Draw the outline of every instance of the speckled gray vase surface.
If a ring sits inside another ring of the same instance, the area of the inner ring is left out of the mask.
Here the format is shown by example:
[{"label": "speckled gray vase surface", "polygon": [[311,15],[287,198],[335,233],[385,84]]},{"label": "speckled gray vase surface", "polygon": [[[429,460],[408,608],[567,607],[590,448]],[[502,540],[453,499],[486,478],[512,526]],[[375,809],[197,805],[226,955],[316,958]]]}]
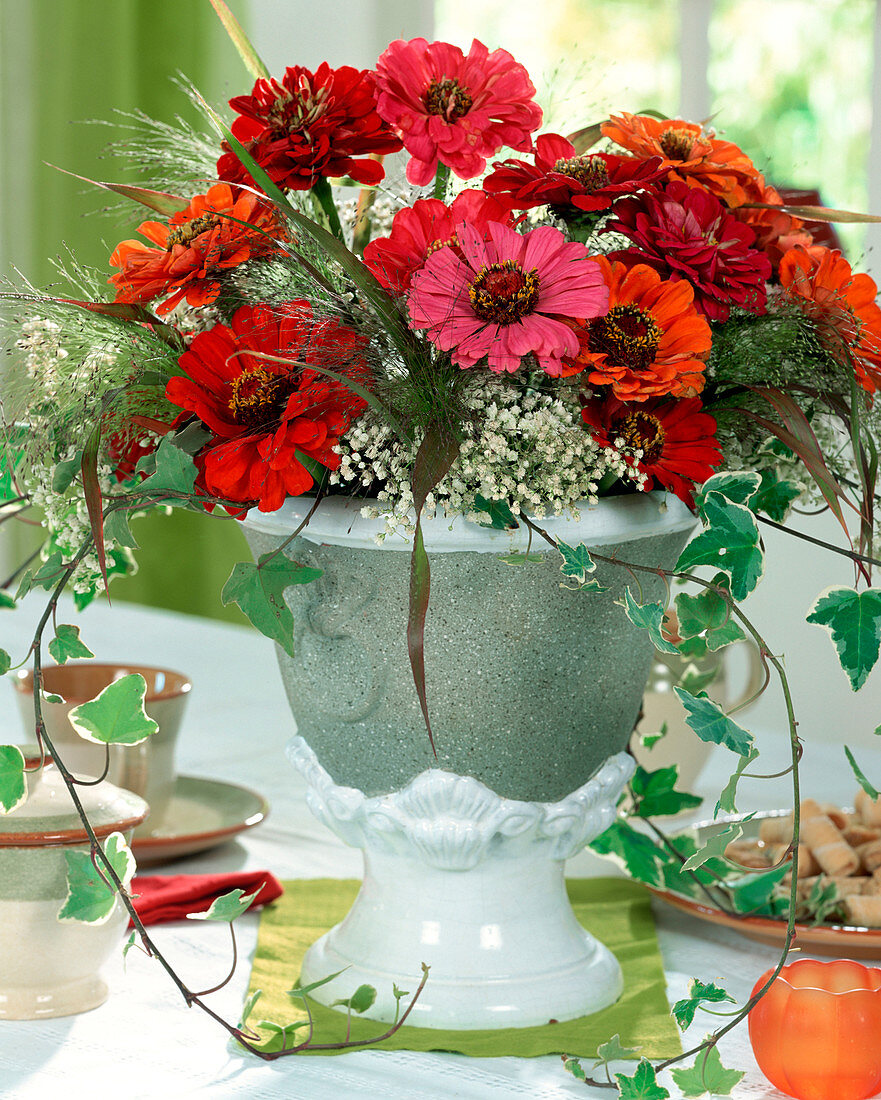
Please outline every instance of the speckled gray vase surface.
[{"label": "speckled gray vase surface", "polygon": [[[397,534],[378,546],[373,538],[384,524],[360,516],[361,502],[341,496],[323,500],[303,533],[283,551],[294,560],[324,570],[320,579],[285,593],[295,619],[294,658],[278,649],[281,672],[299,731],[335,782],[374,796],[398,790],[427,769],[438,768],[476,778],[503,797],[527,801],[556,802],[586,782],[609,756],[624,748],[636,720],[654,649],[646,634],[629,623],[617,602],[634,575],[621,566],[598,564],[595,577],[609,589],[601,594],[567,590],[559,555],[534,536],[530,549],[542,559],[523,565],[507,565],[500,557],[528,547],[528,530],[496,531],[459,518],[433,517],[424,523],[424,540],[431,564],[431,596],[425,632],[426,683],[437,757],[432,752],[414,686],[406,645],[411,543]],[[696,526],[694,517],[676,497],[658,492],[602,499],[597,506],[583,506],[579,519],[555,518],[541,524],[551,535],[573,546],[581,543],[619,561],[670,569]],[[255,558],[274,549],[297,528],[315,501],[307,497],[289,499],[277,513],[250,513],[244,530]],[[640,572],[642,600],[664,599],[663,580]]]}]

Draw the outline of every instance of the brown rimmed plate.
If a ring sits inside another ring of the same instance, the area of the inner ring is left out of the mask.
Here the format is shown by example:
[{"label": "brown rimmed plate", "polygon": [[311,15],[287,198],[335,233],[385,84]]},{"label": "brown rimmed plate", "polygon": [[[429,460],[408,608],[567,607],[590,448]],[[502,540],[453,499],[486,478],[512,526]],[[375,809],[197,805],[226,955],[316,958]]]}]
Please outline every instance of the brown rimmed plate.
[{"label": "brown rimmed plate", "polygon": [[182,775],[177,777],[171,801],[161,819],[154,823],[148,820],[131,844],[139,867],[173,860],[213,848],[263,821],[269,810],[268,802],[260,795],[245,787],[217,780]]},{"label": "brown rimmed plate", "polygon": [[[793,948],[814,954],[861,959],[881,959],[881,928],[874,929],[844,925],[806,925],[797,923]],[[787,924],[784,920],[755,916],[734,917],[711,905],[707,899],[699,900],[666,888],[648,885],[656,897],[675,908],[708,923],[730,928],[751,939],[777,947],[783,946]],[[699,845],[732,822],[743,821],[743,835],[747,838],[757,836],[761,819],[785,816],[790,810],[776,810],[758,813],[748,821],[744,821],[745,814],[721,817],[716,821],[698,823],[677,831],[672,836],[690,835]]]}]

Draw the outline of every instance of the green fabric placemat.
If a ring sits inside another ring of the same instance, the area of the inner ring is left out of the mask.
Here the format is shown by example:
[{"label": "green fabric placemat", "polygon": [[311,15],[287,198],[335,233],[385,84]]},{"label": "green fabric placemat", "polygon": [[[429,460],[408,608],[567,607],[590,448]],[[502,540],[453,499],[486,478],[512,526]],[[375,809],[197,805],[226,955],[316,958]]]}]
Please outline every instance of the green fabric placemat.
[{"label": "green fabric placemat", "polygon": [[[404,1026],[375,1049],[455,1052],[473,1056],[534,1056],[565,1053],[587,1057],[594,1056],[598,1045],[618,1033],[624,1046],[641,1048],[637,1057],[666,1058],[683,1052],[666,997],[664,974],[647,891],[640,885],[618,878],[567,879],[567,888],[577,919],[613,951],[624,971],[624,992],[616,1004],[591,1016],[572,1021],[527,1028],[462,1031]],[[361,886],[357,880],[303,879],[284,882],[285,895],[263,910],[249,991],[263,990],[248,1024],[254,1028],[261,1019],[284,1025],[305,1018],[299,1003],[286,994],[298,978],[304,951],[324,932],[344,917]],[[346,1016],[310,1000],[316,1043],[335,1042],[345,1038]],[[380,1035],[388,1026],[352,1014],[351,1039]]]}]

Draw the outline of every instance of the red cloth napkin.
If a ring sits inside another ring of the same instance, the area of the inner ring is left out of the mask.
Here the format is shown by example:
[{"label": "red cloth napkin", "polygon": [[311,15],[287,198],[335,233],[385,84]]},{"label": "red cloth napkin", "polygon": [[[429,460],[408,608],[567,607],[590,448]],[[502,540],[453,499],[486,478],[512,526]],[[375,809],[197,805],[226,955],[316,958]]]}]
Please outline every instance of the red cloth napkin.
[{"label": "red cloth napkin", "polygon": [[135,876],[130,887],[135,909],[144,925],[183,918],[190,913],[205,912],[216,899],[234,889],[242,889],[246,896],[260,889],[250,907],[261,906],[278,898],[284,892],[281,883],[268,871],[230,873]]}]

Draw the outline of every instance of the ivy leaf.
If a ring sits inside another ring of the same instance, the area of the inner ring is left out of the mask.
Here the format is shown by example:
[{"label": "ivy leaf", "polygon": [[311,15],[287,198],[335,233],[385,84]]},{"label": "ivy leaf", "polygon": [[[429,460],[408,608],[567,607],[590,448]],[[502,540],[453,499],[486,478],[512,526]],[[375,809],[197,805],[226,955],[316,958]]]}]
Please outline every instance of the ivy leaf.
[{"label": "ivy leaf", "polygon": [[695,498],[698,505],[702,508],[708,494],[712,492],[717,492],[728,501],[747,506],[760,487],[761,483],[761,475],[754,471],[727,471],[714,475],[702,484]]},{"label": "ivy leaf", "polygon": [[145,713],[144,706],[146,683],[142,674],[132,673],[112,682],[94,699],[78,705],[69,712],[69,721],[78,734],[89,741],[102,744],[136,745],[158,731],[158,724]]},{"label": "ivy leaf", "polygon": [[345,1007],[357,1013],[362,1013],[368,1009],[375,1003],[376,997],[376,988],[366,984],[358,987],[351,997],[337,1000],[332,1003],[331,1007]]},{"label": "ivy leaf", "polygon": [[700,511],[706,528],[687,544],[674,568],[679,571],[699,566],[711,566],[730,576],[732,596],[740,602],[757,586],[764,572],[764,554],[759,544],[760,540],[756,519],[747,507],[726,500],[719,492],[708,492],[705,497]]},{"label": "ivy leaf", "polygon": [[736,792],[739,781],[744,771],[759,755],[759,751],[753,745],[748,754],[739,758],[735,770],[729,778],[719,797],[714,809],[714,817],[717,817],[720,812],[737,813],[737,808],[735,804]]},{"label": "ivy leaf", "polygon": [[243,889],[235,889],[215,899],[206,911],[186,914],[188,919],[224,922],[232,922],[246,912],[260,892],[261,888],[249,895],[244,895]]},{"label": "ivy leaf", "polygon": [[706,632],[706,645],[709,650],[716,651],[732,643],[743,639],[745,634],[731,615],[728,603],[719,593],[711,589],[706,589],[695,597],[681,592],[675,599],[680,636],[684,638],[692,638]]},{"label": "ivy leaf", "polygon": [[[561,570],[564,576],[575,580],[578,587],[588,592],[606,590],[596,579],[590,576],[596,569],[596,565],[593,561],[587,549],[583,544],[573,547],[559,540],[556,545],[564,560]],[[568,584],[563,587],[572,588]]]},{"label": "ivy leaf", "polygon": [[132,931],[127,940],[123,948],[122,956],[124,961],[125,960],[130,950],[135,947],[138,933],[136,931]]},{"label": "ivy leaf", "polygon": [[686,722],[702,741],[723,745],[741,756],[748,756],[753,747],[754,741],[753,735],[728,717],[717,703],[704,696],[696,696],[679,687],[674,687],[674,691],[686,710]]},{"label": "ivy leaf", "polygon": [[592,1067],[592,1071],[601,1065],[607,1064],[613,1061],[625,1060],[629,1059],[641,1049],[641,1047],[628,1048],[621,1045],[620,1036],[617,1032],[611,1039],[597,1047],[597,1060]]},{"label": "ivy leaf", "polygon": [[69,659],[84,658],[93,658],[94,654],[80,639],[80,630],[78,626],[67,624],[61,624],[56,627],[56,636],[48,645],[48,651],[58,665],[63,664]]},{"label": "ivy leaf", "polygon": [[[173,505],[184,503],[178,499],[178,494],[192,495],[197,470],[191,456],[173,444],[167,436],[160,441],[155,453],[155,471],[137,487],[137,496],[148,496],[153,503],[167,503]],[[176,494],[171,496],[163,495],[167,493]]]},{"label": "ivy leaf", "polygon": [[697,807],[702,801],[701,797],[688,793],[674,790],[678,777],[678,767],[676,764],[650,772],[639,765],[630,783],[631,789],[637,802],[636,815],[643,818],[676,814],[683,810]]},{"label": "ivy leaf", "polygon": [[[58,915],[58,920],[91,924],[104,924],[114,911],[117,896],[115,890],[99,873],[88,851],[74,849],[63,851],[67,865],[67,897]],[[104,842],[103,849],[111,865],[125,888],[129,885],[135,869],[135,860],[122,834],[117,832],[109,835]]]},{"label": "ivy leaf", "polygon": [[287,558],[283,553],[270,552],[260,556],[257,564],[246,562],[236,564],[222,591],[221,598],[224,605],[235,602],[258,630],[281,646],[289,656],[293,656],[293,616],[284,599],[284,592],[289,586],[309,583],[322,575],[322,570],[302,565]]},{"label": "ivy leaf", "polygon": [[329,983],[342,974],[347,967],[340,970],[315,981],[304,986],[298,985],[287,991],[288,996],[300,998],[304,998],[316,989],[321,987]]},{"label": "ivy leaf", "polygon": [[0,814],[10,813],[25,801],[27,797],[27,787],[25,775],[25,760],[23,754],[16,746],[8,745],[0,745]]},{"label": "ivy leaf", "polygon": [[518,551],[505,555],[500,555],[498,560],[506,564],[513,566],[521,566],[527,564],[541,564],[544,559],[543,554],[534,552],[527,553]]},{"label": "ivy leaf", "polygon": [[661,724],[660,729],[656,732],[641,734],[640,739],[640,744],[648,750],[650,750],[660,741],[667,736],[669,728],[666,721]]},{"label": "ivy leaf", "polygon": [[[743,833],[742,823],[734,822],[719,832],[712,835],[706,839],[702,846],[698,847],[695,853],[687,859],[683,866],[684,871],[694,870],[705,864],[710,858],[723,857],[725,850],[730,842],[739,838]],[[744,822],[750,819],[753,815],[742,818]]]},{"label": "ivy leaf", "polygon": [[671,1074],[678,1088],[682,1091],[683,1097],[689,1098],[700,1097],[707,1093],[714,1097],[719,1096],[728,1096],[744,1076],[744,1071],[730,1070],[723,1067],[718,1050],[715,1044],[699,1052],[693,1068],[685,1069],[672,1069]]},{"label": "ivy leaf", "polygon": [[670,857],[647,835],[636,830],[624,821],[619,819],[591,843],[590,847],[599,854],[612,856],[622,863],[632,877],[640,881],[659,886],[662,881],[661,867]]},{"label": "ivy leaf", "polygon": [[262,989],[257,989],[247,998],[242,1010],[238,1025],[239,1029],[244,1028],[256,1005],[262,996]]},{"label": "ivy leaf", "polygon": [[81,469],[82,461],[82,452],[78,450],[73,457],[67,460],[59,462],[54,468],[52,480],[52,491],[60,495],[67,490]]},{"label": "ivy leaf", "polygon": [[616,1073],[615,1078],[618,1083],[619,1095],[623,1100],[668,1100],[670,1094],[668,1090],[657,1083],[655,1069],[647,1059],[641,1059],[634,1075],[630,1078],[621,1073]]},{"label": "ivy leaf", "polygon": [[15,598],[6,591],[0,590],[0,609],[12,609],[16,607]]},{"label": "ivy leaf", "polygon": [[779,866],[759,874],[749,874],[728,882],[733,906],[737,912],[760,915],[764,911],[769,915],[775,915],[779,906],[771,904],[775,894],[776,888],[791,867],[790,862],[785,862]]},{"label": "ivy leaf", "polygon": [[11,656],[4,650],[0,648],[0,675],[4,675],[11,667]]},{"label": "ivy leaf", "polygon": [[477,494],[474,499],[474,507],[476,511],[486,513],[490,519],[488,523],[480,522],[481,526],[502,530],[510,530],[517,529],[519,525],[506,501],[502,500],[491,500]]},{"label": "ivy leaf", "polygon": [[137,549],[139,545],[131,532],[129,522],[130,518],[127,509],[119,507],[109,512],[105,517],[104,533],[106,539],[115,541],[119,545],[133,549]]},{"label": "ivy leaf", "polygon": [[761,474],[762,484],[749,505],[753,512],[763,512],[776,522],[783,523],[787,519],[792,504],[804,493],[804,485],[797,481],[780,477],[778,470],[771,468],[764,468]]},{"label": "ivy leaf", "polygon": [[693,1021],[697,1010],[702,1002],[713,1003],[721,1003],[725,1002],[736,1003],[734,998],[729,995],[725,989],[712,983],[706,984],[695,978],[689,984],[688,997],[675,1003],[671,1011],[679,1026],[683,1030],[687,1030]]},{"label": "ivy leaf", "polygon": [[[703,898],[704,896],[698,889],[696,881],[705,884],[711,884],[715,877],[726,876],[730,870],[727,860],[711,857],[689,872],[684,871],[682,861],[672,859],[663,868],[664,885],[673,891]],[[670,844],[685,862],[699,851],[698,846],[694,838],[686,834],[667,838]]]},{"label": "ivy leaf", "polygon": [[660,603],[638,604],[634,599],[628,586],[624,591],[624,599],[623,606],[628,619],[635,625],[647,631],[655,648],[661,652],[678,654],[679,650],[662,632],[665,610]]},{"label": "ivy leaf", "polygon": [[563,1059],[564,1069],[578,1080],[585,1082],[587,1076],[578,1058],[567,1055],[563,1055]]},{"label": "ivy leaf", "polygon": [[856,692],[862,686],[878,659],[881,642],[881,589],[870,588],[861,592],[842,586],[831,586],[820,593],[807,615],[807,622],[821,626],[828,631],[838,654],[839,660],[850,681],[852,689]]},{"label": "ivy leaf", "polygon": [[18,600],[29,591],[34,588],[53,589],[58,583],[64,568],[64,561],[61,552],[56,549],[41,566],[34,570],[28,570],[23,574],[14,598]]},{"label": "ivy leaf", "polygon": [[857,781],[867,795],[874,800],[878,800],[881,794],[868,780],[860,768],[859,768],[849,747],[844,746],[844,751],[855,777]]},{"label": "ivy leaf", "polygon": [[812,923],[816,925],[830,919],[834,914],[843,916],[841,904],[842,898],[837,884],[832,880],[824,882],[824,876],[820,876],[814,883],[809,896],[805,902],[805,908],[812,917]]}]

